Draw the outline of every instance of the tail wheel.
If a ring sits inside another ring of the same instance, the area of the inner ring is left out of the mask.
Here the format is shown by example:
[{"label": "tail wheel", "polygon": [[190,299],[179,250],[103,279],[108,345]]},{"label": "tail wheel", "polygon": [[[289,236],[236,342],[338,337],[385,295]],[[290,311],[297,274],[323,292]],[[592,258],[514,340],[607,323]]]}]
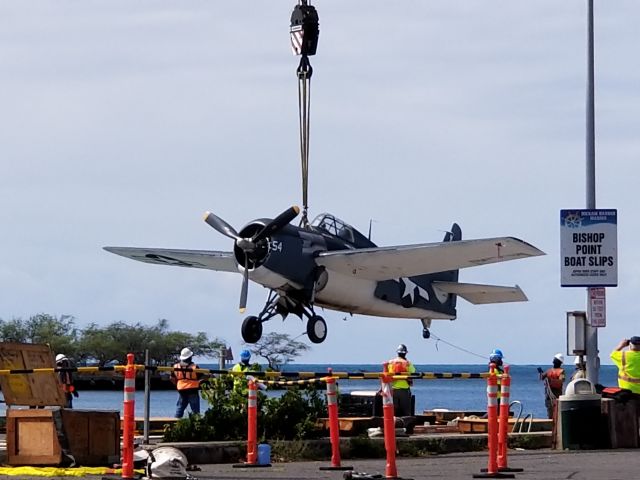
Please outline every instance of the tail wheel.
[{"label": "tail wheel", "polygon": [[260,340],[262,333],[262,322],[255,316],[250,316],[245,318],[242,325],[241,330],[242,337],[245,342],[253,344]]},{"label": "tail wheel", "polygon": [[307,333],[308,337],[312,343],[318,344],[323,342],[326,338],[327,334],[327,326],[325,320],[320,316],[312,316],[307,323]]}]

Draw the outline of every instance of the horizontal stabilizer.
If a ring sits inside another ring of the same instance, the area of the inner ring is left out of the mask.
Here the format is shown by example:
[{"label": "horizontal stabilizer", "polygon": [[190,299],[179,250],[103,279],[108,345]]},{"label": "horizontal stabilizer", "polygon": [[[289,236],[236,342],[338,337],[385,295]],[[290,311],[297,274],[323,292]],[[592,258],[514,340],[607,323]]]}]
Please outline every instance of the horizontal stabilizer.
[{"label": "horizontal stabilizer", "polygon": [[434,281],[432,285],[434,289],[436,289],[444,293],[455,294],[463,298],[467,301],[473,304],[484,304],[513,302],[528,301],[527,297],[518,285],[512,287],[452,282],[442,282]]}]

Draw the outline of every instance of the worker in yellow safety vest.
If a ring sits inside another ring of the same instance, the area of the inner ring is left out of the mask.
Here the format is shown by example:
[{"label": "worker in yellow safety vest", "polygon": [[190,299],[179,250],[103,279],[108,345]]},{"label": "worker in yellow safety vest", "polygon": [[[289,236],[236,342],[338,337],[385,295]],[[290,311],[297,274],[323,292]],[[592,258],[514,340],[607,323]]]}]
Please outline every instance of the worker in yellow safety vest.
[{"label": "worker in yellow safety vest", "polygon": [[192,413],[196,414],[200,414],[200,401],[199,392],[202,375],[194,371],[198,366],[192,361],[193,353],[190,349],[185,347],[180,354],[180,361],[174,365],[174,370],[171,374],[170,379],[172,383],[176,386],[178,393],[178,398],[175,416],[177,418],[182,418],[187,406],[190,406]]},{"label": "worker in yellow safety vest", "polygon": [[[250,360],[251,358],[251,352],[245,348],[240,354],[240,362],[234,365],[231,370],[233,372],[246,372],[251,370]],[[240,375],[236,374],[238,375],[234,375],[233,380],[234,390],[242,394],[246,394],[248,389],[247,384],[248,384],[247,380],[246,375]]]},{"label": "worker in yellow safety vest", "polygon": [[[614,363],[618,368],[618,384],[620,388],[631,390],[633,393],[640,394],[640,336],[634,336],[629,339],[622,340],[610,356]],[[629,350],[623,350],[628,346]]]},{"label": "worker in yellow safety vest", "polygon": [[[496,377],[497,393],[497,399],[501,399],[501,390],[502,376],[504,372],[503,353],[500,348],[496,348],[492,350],[489,356],[489,372],[492,364],[494,365],[494,374],[497,378]],[[488,418],[488,412],[481,417],[484,418]]]},{"label": "worker in yellow safety vest", "polygon": [[[412,383],[411,379],[400,379],[392,381],[392,387],[394,406],[394,415],[400,417],[412,415],[412,400],[410,387]],[[387,367],[387,371],[395,375],[409,375],[416,372],[414,365],[406,358],[408,351],[406,345],[400,344],[397,348],[397,357],[388,361]]]}]

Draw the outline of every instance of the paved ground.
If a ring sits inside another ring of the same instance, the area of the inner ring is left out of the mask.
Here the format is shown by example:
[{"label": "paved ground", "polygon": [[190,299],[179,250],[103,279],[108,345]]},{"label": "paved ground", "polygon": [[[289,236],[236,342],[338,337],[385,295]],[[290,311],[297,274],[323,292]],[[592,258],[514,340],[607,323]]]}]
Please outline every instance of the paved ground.
[{"label": "paved ground", "polygon": [[[532,480],[628,480],[637,478],[640,471],[640,450],[624,450],[564,452],[544,451],[516,452],[510,456],[510,466],[525,468],[524,472],[515,474],[517,479]],[[201,465],[201,472],[192,472],[197,479],[263,479],[286,480],[328,479],[342,480],[343,476],[342,472],[328,471],[320,471],[318,467],[328,465],[328,462],[298,462],[275,464],[270,468],[244,469],[233,468],[231,464]],[[402,478],[429,479],[468,480],[482,468],[486,466],[486,456],[478,453],[443,455],[418,459],[399,459],[397,463],[398,473]],[[354,465],[356,471],[384,475],[385,464],[384,460],[360,460],[342,464]],[[27,479],[35,479],[44,477],[20,477]],[[85,478],[98,479],[102,477],[89,476]],[[16,478],[1,475],[0,478]],[[79,477],[56,477],[68,479]]]},{"label": "paved ground", "polygon": [[[637,478],[640,471],[640,449],[566,453],[549,451],[517,452],[510,456],[510,466],[525,468],[524,472],[515,474],[517,479],[556,480],[562,479],[581,480],[626,480]],[[424,479],[471,479],[473,473],[479,473],[480,468],[486,467],[486,454],[470,453],[442,455],[420,459],[400,459],[397,463],[398,475],[403,478]],[[275,479],[279,480],[308,479],[342,479],[342,472],[325,472],[318,470],[319,466],[329,464],[325,462],[300,462],[302,463],[275,464],[270,468],[243,470],[236,469],[229,465],[204,465],[201,472],[193,472],[196,477],[204,479]],[[381,460],[367,460],[363,461],[343,462],[343,465],[353,465],[354,471],[385,475],[385,462]]]}]

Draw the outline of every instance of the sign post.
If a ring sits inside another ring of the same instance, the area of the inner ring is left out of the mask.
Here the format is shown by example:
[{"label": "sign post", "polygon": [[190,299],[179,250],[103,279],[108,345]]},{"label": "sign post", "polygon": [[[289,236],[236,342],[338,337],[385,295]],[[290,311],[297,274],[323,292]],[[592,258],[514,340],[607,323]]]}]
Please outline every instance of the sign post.
[{"label": "sign post", "polygon": [[590,326],[598,328],[606,327],[606,289],[602,287],[592,287],[588,289],[589,302],[588,307],[588,318]]}]

